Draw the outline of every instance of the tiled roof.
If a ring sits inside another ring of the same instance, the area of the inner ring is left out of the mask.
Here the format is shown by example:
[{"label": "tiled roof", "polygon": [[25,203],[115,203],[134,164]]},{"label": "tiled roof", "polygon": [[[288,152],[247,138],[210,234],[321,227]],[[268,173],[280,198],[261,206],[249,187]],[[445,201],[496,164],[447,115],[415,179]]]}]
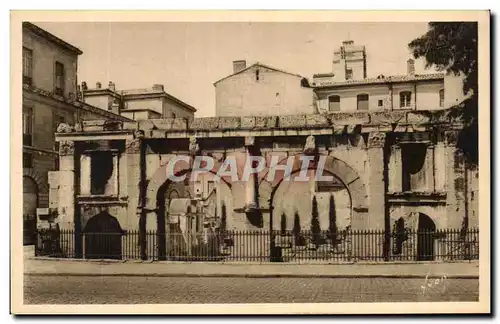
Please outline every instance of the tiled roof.
[{"label": "tiled roof", "polygon": [[444,73],[431,73],[433,74],[409,75],[392,76],[377,78],[370,78],[359,80],[333,81],[323,81],[311,84],[313,88],[333,87],[355,85],[375,84],[394,83],[407,82],[429,80],[437,80],[444,79]]},{"label": "tiled roof", "polygon": [[253,64],[242,70],[235,73],[229,75],[223,78],[218,80],[219,81],[214,82],[214,86],[215,85],[221,81],[236,75],[242,73],[255,66],[257,66],[265,68],[278,72],[284,73],[290,75],[297,76],[295,77],[303,78],[303,76],[285,71],[283,70],[272,67],[266,64],[262,64],[262,63],[257,62]]}]

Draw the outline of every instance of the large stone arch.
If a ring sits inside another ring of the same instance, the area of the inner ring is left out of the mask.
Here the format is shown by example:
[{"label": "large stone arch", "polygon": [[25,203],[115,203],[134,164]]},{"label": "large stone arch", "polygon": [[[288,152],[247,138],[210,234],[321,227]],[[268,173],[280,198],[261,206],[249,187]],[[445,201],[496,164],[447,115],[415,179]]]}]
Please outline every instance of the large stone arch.
[{"label": "large stone arch", "polygon": [[[367,189],[361,177],[356,170],[343,161],[335,157],[323,155],[326,158],[324,171],[335,176],[338,180],[342,182],[347,189],[351,200],[352,216],[352,227],[357,228],[362,227],[368,211],[368,198]],[[274,180],[270,182],[266,180],[269,169],[260,176],[259,187],[259,191],[261,207],[269,208],[271,213],[270,217],[272,217],[272,211],[273,199],[276,192],[283,179]],[[291,174],[300,172],[300,163],[295,163]],[[280,160],[279,164],[286,163],[288,157]],[[298,159],[300,155],[293,156]]]},{"label": "large stone arch", "polygon": [[32,169],[23,169],[23,178],[25,177],[30,178],[35,182],[38,188],[38,192],[41,193],[47,193],[48,191],[48,184],[44,180],[37,172]]},{"label": "large stone arch", "polygon": [[[151,210],[155,210],[158,206],[158,193],[161,187],[171,182],[168,176],[166,168],[169,162],[166,162],[159,167],[147,181],[147,185],[145,193],[146,197],[146,209]],[[182,176],[183,174],[187,174],[192,171],[191,164],[189,163],[176,163],[180,167],[175,170],[175,176]],[[214,166],[210,172],[211,173],[216,174],[217,170],[221,167],[222,161],[214,159]],[[228,182],[223,178],[220,179],[225,183],[231,188],[231,183]]]}]

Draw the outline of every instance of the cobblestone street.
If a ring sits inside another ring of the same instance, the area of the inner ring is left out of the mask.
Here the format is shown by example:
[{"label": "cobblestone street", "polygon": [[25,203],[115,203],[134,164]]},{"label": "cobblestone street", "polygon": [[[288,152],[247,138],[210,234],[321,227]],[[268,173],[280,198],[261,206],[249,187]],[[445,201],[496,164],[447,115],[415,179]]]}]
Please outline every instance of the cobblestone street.
[{"label": "cobblestone street", "polygon": [[[160,303],[164,304],[173,303],[272,303],[283,302],[290,303],[321,302],[325,303],[338,302],[397,302],[454,301],[478,301],[479,284],[477,279],[447,279],[436,284],[435,280],[415,279],[369,278],[340,278],[336,279],[314,278],[180,278],[158,277],[96,277],[74,276],[36,276],[24,275],[24,303],[29,304],[121,304],[138,303],[143,304]],[[424,293],[421,286],[425,284],[430,285]]]}]

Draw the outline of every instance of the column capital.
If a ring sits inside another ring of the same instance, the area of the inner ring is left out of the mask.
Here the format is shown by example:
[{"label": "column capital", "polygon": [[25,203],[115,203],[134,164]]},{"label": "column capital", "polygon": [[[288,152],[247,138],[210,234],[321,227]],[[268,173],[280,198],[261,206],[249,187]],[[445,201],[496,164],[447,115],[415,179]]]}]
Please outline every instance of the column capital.
[{"label": "column capital", "polygon": [[458,140],[459,132],[458,130],[451,130],[449,131],[445,131],[444,134],[444,142],[445,146],[456,146]]},{"label": "column capital", "polygon": [[385,144],[386,134],[382,132],[373,132],[369,134],[368,139],[367,147],[370,148],[383,148]]},{"label": "column capital", "polygon": [[198,142],[196,136],[195,138],[194,136],[189,138],[189,152],[191,156],[196,156],[199,152],[200,150]]},{"label": "column capital", "polygon": [[307,154],[308,154],[316,152],[316,145],[315,138],[313,135],[309,135],[306,139],[306,141],[304,147],[304,153]]},{"label": "column capital", "polygon": [[139,154],[141,149],[141,142],[143,142],[139,139],[134,139],[132,140],[127,140],[126,143],[125,148],[125,152],[128,154]]},{"label": "column capital", "polygon": [[74,141],[63,140],[65,141],[59,141],[59,155],[62,156],[69,156],[74,155],[75,149],[74,145]]}]

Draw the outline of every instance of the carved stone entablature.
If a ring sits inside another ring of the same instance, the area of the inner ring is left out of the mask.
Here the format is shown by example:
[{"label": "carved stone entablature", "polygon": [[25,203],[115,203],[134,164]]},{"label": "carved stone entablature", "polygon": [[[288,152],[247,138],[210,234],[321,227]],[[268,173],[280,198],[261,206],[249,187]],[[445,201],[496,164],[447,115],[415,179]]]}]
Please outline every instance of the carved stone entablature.
[{"label": "carved stone entablature", "polygon": [[126,141],[125,152],[128,154],[139,154],[141,149],[141,140],[139,139],[135,139],[133,140],[128,140]]},{"label": "carved stone entablature", "polygon": [[453,130],[451,131],[447,131],[444,133],[444,137],[445,141],[444,144],[447,146],[456,146],[458,140],[459,132],[460,131]]},{"label": "carved stone entablature", "polygon": [[61,141],[59,145],[59,155],[61,156],[65,156],[74,155],[74,142],[72,141]]},{"label": "carved stone entablature", "polygon": [[194,156],[198,154],[200,150],[199,145],[197,142],[197,141],[196,137],[190,137],[189,142],[189,152],[191,156]]},{"label": "carved stone entablature", "polygon": [[81,122],[79,122],[75,124],[74,129],[77,132],[82,132],[83,130],[83,126]]},{"label": "carved stone entablature", "polygon": [[368,148],[380,148],[384,147],[385,144],[386,134],[381,132],[373,132],[375,133],[370,133],[368,137]]},{"label": "carved stone entablature", "polygon": [[62,123],[58,125],[56,132],[59,133],[69,133],[74,131],[74,127],[70,125],[65,123]]},{"label": "carved stone entablature", "polygon": [[243,144],[247,147],[251,147],[255,145],[255,137],[251,136],[247,136],[246,138],[245,136],[245,144]]},{"label": "carved stone entablature", "polygon": [[307,137],[306,140],[304,147],[304,153],[307,154],[311,154],[316,152],[316,146],[315,137],[312,135],[311,135]]}]

